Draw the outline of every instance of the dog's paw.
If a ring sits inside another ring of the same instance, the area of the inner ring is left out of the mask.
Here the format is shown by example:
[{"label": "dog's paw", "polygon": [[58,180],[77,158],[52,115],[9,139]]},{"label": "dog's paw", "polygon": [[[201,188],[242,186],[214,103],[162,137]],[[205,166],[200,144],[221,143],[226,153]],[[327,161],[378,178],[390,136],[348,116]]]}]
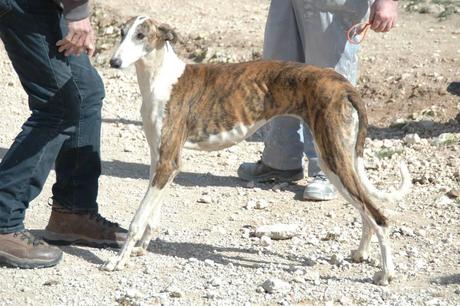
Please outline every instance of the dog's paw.
[{"label": "dog's paw", "polygon": [[352,250],[351,253],[351,257],[352,261],[356,263],[360,263],[366,261],[368,258],[368,254],[366,254],[359,250]]},{"label": "dog's paw", "polygon": [[374,273],[373,282],[374,284],[382,286],[388,286],[391,281],[392,281],[394,277],[394,273],[390,273],[382,271],[381,271]]},{"label": "dog's paw", "polygon": [[143,247],[134,247],[132,252],[130,256],[133,257],[143,256],[147,254],[147,250]]},{"label": "dog's paw", "polygon": [[118,271],[123,269],[123,266],[118,258],[112,258],[104,263],[104,264],[100,266],[100,270],[106,271],[110,271],[110,272],[114,271]]}]

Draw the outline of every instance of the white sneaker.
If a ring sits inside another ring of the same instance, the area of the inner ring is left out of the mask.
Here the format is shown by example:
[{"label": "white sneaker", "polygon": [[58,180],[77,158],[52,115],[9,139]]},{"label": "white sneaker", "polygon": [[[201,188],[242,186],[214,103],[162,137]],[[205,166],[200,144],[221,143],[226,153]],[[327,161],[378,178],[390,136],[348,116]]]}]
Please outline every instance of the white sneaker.
[{"label": "white sneaker", "polygon": [[336,189],[333,184],[331,184],[325,175],[320,174],[315,176],[314,177],[312,182],[307,185],[305,189],[302,197],[306,200],[322,201],[331,200],[337,198],[337,193]]}]

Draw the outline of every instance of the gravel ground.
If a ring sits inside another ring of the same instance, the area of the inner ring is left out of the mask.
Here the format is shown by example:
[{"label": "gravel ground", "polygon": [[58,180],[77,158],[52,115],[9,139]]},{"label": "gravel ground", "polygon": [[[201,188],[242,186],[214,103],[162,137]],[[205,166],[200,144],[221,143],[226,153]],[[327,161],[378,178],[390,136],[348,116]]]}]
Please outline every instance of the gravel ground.
[{"label": "gravel ground", "polygon": [[[302,201],[301,196],[308,178],[292,185],[248,184],[235,177],[239,163],[257,160],[264,147],[259,136],[223,151],[209,153],[185,151],[183,157],[183,171],[175,180],[165,201],[162,219],[162,229],[157,240],[153,241],[146,256],[132,258],[128,267],[123,271],[109,273],[97,270],[100,265],[117,251],[79,247],[63,247],[64,259],[57,267],[40,270],[23,270],[0,268],[0,305],[368,305],[460,305],[460,154],[460,99],[444,91],[450,82],[460,80],[459,59],[459,14],[441,20],[429,14],[402,13],[400,25],[392,34],[378,35],[370,34],[363,46],[360,90],[368,103],[371,126],[365,152],[369,177],[380,188],[391,188],[399,183],[396,166],[399,160],[406,160],[414,180],[414,189],[404,202],[381,204],[392,223],[391,237],[397,277],[388,288],[371,284],[371,276],[378,270],[378,241],[372,242],[372,260],[357,265],[350,261],[349,252],[358,246],[361,228],[358,212],[342,199],[322,203]],[[149,155],[139,116],[140,99],[133,69],[118,71],[108,69],[104,64],[112,42],[108,40],[95,61],[106,85],[107,95],[103,109],[103,175],[100,182],[100,209],[103,215],[127,227],[147,187]],[[268,1],[202,1],[198,4],[177,0],[164,3],[135,0],[127,9],[120,0],[107,3],[118,15],[138,14],[136,7],[145,7],[149,14],[167,19],[185,37],[180,52],[196,61],[237,61],[256,57],[261,48],[263,28],[268,6]],[[28,114],[26,97],[2,48],[0,55],[0,71],[4,81],[0,83],[2,111],[0,115],[0,156],[4,155]],[[32,202],[26,218],[26,226],[39,235],[46,225],[50,211],[48,200],[54,176],[52,172],[41,195]],[[278,223],[297,225],[296,236],[285,240],[250,237],[251,228]],[[116,24],[121,18],[101,17],[100,23]],[[205,57],[202,52],[194,53],[194,48],[207,49]],[[427,39],[433,47],[426,47]]]}]

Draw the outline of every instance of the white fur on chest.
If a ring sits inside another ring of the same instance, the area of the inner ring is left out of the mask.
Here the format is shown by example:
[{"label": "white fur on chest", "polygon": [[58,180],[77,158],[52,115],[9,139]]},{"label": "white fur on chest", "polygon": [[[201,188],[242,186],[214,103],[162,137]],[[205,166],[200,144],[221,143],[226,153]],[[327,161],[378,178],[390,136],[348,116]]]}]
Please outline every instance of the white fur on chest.
[{"label": "white fur on chest", "polygon": [[159,151],[161,144],[161,135],[166,107],[171,97],[173,87],[183,73],[185,68],[185,63],[178,58],[167,42],[163,49],[152,52],[151,56],[147,56],[136,63],[136,70],[141,93],[143,98],[143,102],[141,108],[141,113],[145,134],[151,150],[152,160],[158,159]]}]

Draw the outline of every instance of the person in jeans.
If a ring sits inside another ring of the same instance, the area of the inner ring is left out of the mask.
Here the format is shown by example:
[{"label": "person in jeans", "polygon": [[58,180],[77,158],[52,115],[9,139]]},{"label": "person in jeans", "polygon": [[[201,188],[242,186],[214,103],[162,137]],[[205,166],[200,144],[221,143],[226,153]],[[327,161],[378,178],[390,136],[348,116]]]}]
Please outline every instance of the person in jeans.
[{"label": "person in jeans", "polygon": [[16,72],[27,95],[31,114],[0,163],[0,264],[23,268],[49,267],[57,264],[63,255],[59,248],[49,245],[24,228],[23,220],[29,204],[40,192],[51,169],[55,164],[56,181],[52,188],[52,213],[43,237],[50,243],[76,243],[98,247],[107,246],[120,246],[127,238],[126,230],[99,215],[97,202],[98,180],[101,173],[100,144],[101,109],[104,92],[102,80],[88,59],[93,54],[95,41],[89,18],[88,1],[72,0],[57,2],[50,0],[0,0],[0,37]]},{"label": "person in jeans", "polygon": [[[272,0],[266,25],[263,55],[264,59],[284,60],[302,62],[322,67],[331,67],[346,77],[355,86],[357,79],[358,62],[357,55],[359,49],[358,45],[349,43],[345,34],[349,28],[369,18],[370,28],[377,32],[387,32],[395,25],[397,14],[397,2],[390,0],[375,0],[370,7],[369,15],[369,0]],[[327,200],[334,199],[337,193],[334,187],[327,179],[318,164],[318,158],[314,149],[314,141],[308,127],[300,124],[298,119],[290,117],[280,117],[271,121],[266,131],[262,159],[255,163],[243,163],[238,170],[239,177],[245,180],[260,182],[271,180],[286,181],[295,181],[304,178],[303,161],[303,154],[308,157],[308,176],[314,179],[306,187],[303,195],[304,199],[313,200]]]}]

